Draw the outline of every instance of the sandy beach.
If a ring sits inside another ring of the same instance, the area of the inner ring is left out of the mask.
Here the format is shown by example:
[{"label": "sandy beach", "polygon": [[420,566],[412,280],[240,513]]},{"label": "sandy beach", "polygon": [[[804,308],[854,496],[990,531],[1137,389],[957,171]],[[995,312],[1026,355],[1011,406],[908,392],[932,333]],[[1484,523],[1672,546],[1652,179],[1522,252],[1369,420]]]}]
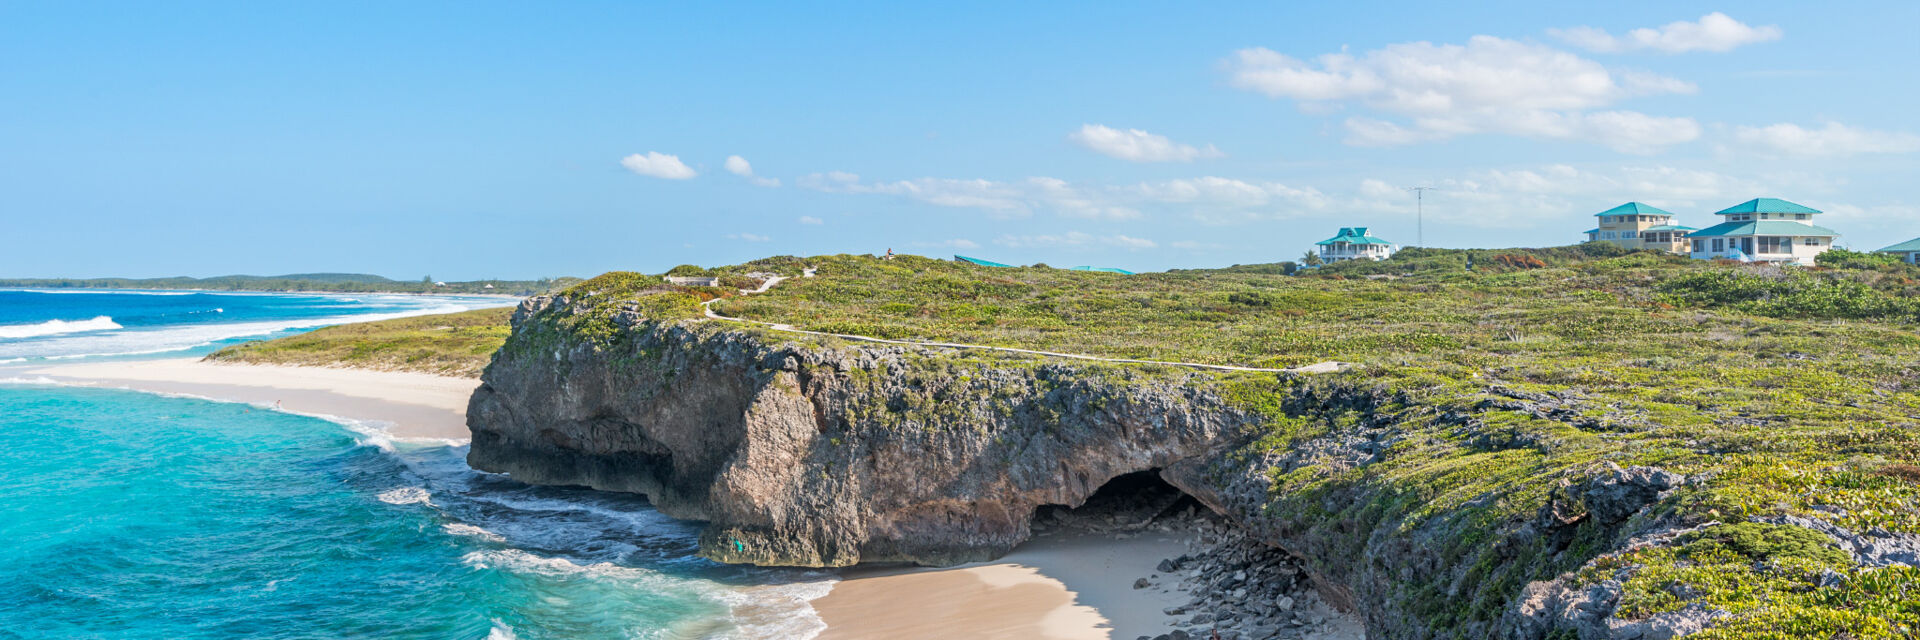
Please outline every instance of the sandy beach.
[{"label": "sandy beach", "polygon": [[1132,589],[1133,580],[1152,574],[1159,560],[1187,553],[1191,534],[1150,532],[1127,536],[1059,531],[1039,536],[997,561],[944,568],[849,569],[829,594],[813,602],[828,627],[820,640],[848,640],[882,638],[1008,638],[1065,640],[1124,639],[1167,633],[1170,620],[1161,610],[1184,603],[1190,596],[1156,587]]},{"label": "sandy beach", "polygon": [[314,367],[209,363],[193,357],[32,367],[21,370],[24,376],[42,376],[61,383],[131,389],[279,406],[288,411],[387,423],[395,437],[457,439],[471,437],[464,423],[467,401],[479,380],[414,373]]}]

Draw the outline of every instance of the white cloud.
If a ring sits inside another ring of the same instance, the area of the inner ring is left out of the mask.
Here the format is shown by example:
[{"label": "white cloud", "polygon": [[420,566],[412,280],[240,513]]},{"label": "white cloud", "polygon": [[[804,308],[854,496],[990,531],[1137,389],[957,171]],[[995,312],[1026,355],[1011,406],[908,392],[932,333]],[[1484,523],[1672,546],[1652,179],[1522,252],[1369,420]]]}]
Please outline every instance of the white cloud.
[{"label": "white cloud", "polygon": [[1157,247],[1157,243],[1151,240],[1123,235],[1097,235],[1076,231],[1072,231],[1064,234],[1050,235],[1002,235],[994,240],[995,244],[1012,248],[1066,248],[1096,246],[1106,246],[1132,250],[1149,249]]},{"label": "white cloud", "polygon": [[620,165],[637,174],[665,179],[680,180],[690,179],[697,176],[697,172],[685,164],[675,155],[664,154],[654,151],[650,151],[645,154],[635,154],[624,157]]},{"label": "white cloud", "polygon": [[1029,178],[1025,181],[1026,195],[1035,207],[1049,208],[1065,216],[1080,218],[1116,220],[1138,219],[1143,214],[1137,209],[1112,203],[1098,195],[1079,188],[1061,179],[1041,176]]},{"label": "white cloud", "polygon": [[911,245],[918,247],[936,247],[960,249],[978,249],[980,245],[970,240],[961,238],[935,242],[915,242]]},{"label": "white cloud", "polygon": [[[1534,168],[1469,171],[1455,177],[1421,181],[1438,189],[1425,196],[1425,217],[1430,229],[1437,223],[1498,230],[1585,224],[1590,221],[1582,217],[1627,201],[1640,201],[1677,212],[1683,225],[1710,222],[1705,214],[1760,194],[1799,187],[1782,181],[1743,178],[1711,171],[1664,166],[1627,166],[1603,170],[1583,169],[1567,165],[1548,165]],[[1415,213],[1414,197],[1399,183],[1381,179],[1363,179],[1350,202],[1341,203],[1342,208],[1408,219]]]},{"label": "white cloud", "polygon": [[727,234],[726,238],[734,240],[749,242],[767,242],[772,239],[767,236],[750,233],[735,233],[733,234]]},{"label": "white cloud", "polygon": [[1735,131],[1735,139],[1744,144],[1753,145],[1775,154],[1815,157],[1833,157],[1872,153],[1908,153],[1920,151],[1920,137],[1910,133],[1866,130],[1828,121],[1823,128],[1809,129],[1788,122],[1761,127],[1738,127]]},{"label": "white cloud", "polygon": [[800,187],[832,193],[894,195],[941,206],[981,209],[998,217],[1023,216],[1046,211],[1065,217],[1098,220],[1131,220],[1144,218],[1148,209],[1187,214],[1207,222],[1283,217],[1297,213],[1326,210],[1335,200],[1311,187],[1299,188],[1276,182],[1252,182],[1213,176],[1145,182],[1129,185],[1084,185],[1042,175],[1009,182],[972,179],[926,178],[888,182],[869,182],[852,173],[831,172],[805,176],[795,182]]},{"label": "white cloud", "polygon": [[1592,60],[1543,45],[1480,35],[1461,45],[1420,42],[1395,44],[1357,55],[1343,53],[1323,54],[1310,63],[1262,47],[1239,50],[1227,63],[1232,85],[1272,97],[1293,100],[1307,113],[1325,113],[1348,102],[1407,120],[1396,122],[1368,116],[1351,116],[1346,122],[1349,144],[1372,146],[1402,145],[1486,133],[1593,142],[1627,152],[1644,153],[1700,137],[1700,127],[1692,118],[1656,116],[1606,108],[1632,97],[1693,92],[1696,86],[1677,79],[1644,72],[1616,72]]},{"label": "white cloud", "polygon": [[799,216],[798,223],[806,225],[823,225],[824,221],[822,219],[812,216]]},{"label": "white cloud", "polygon": [[1086,124],[1080,130],[1068,135],[1068,139],[1090,150],[1112,157],[1135,162],[1190,162],[1196,159],[1221,157],[1225,155],[1211,144],[1201,147],[1177,143],[1165,136],[1154,134],[1138,129],[1119,130],[1102,125]]},{"label": "white cloud", "polygon": [[749,162],[740,155],[730,155],[724,162],[725,169],[735,175],[747,178],[753,184],[764,187],[780,187],[780,180],[757,176]]},{"label": "white cloud", "polygon": [[1777,26],[1752,27],[1717,11],[1706,15],[1695,21],[1677,21],[1658,28],[1639,28],[1617,37],[1600,28],[1588,26],[1548,30],[1549,34],[1574,46],[1600,53],[1615,53],[1642,50],[1651,50],[1671,54],[1695,51],[1726,52],[1743,45],[1779,40],[1784,32]]},{"label": "white cloud", "polygon": [[1019,187],[1003,183],[980,179],[923,178],[890,182],[865,182],[856,174],[835,171],[822,174],[811,174],[798,179],[795,184],[803,188],[832,193],[896,195],[939,206],[985,209],[1002,215],[1021,216],[1030,214],[1031,210]]}]

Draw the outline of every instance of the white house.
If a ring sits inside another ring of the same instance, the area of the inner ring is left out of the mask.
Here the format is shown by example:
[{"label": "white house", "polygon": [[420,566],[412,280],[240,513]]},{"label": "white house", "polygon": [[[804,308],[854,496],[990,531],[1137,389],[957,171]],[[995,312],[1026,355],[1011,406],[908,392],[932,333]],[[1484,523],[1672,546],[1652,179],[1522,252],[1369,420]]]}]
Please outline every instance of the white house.
[{"label": "white house", "polygon": [[1386,259],[1397,251],[1397,246],[1390,242],[1370,235],[1365,227],[1340,228],[1339,234],[1332,238],[1316,243],[1321,260],[1326,263],[1362,259],[1378,261]]},{"label": "white house", "polygon": [[1629,249],[1656,249],[1676,253],[1684,253],[1687,246],[1684,237],[1696,229],[1674,224],[1674,214],[1639,202],[1629,202],[1596,214],[1599,226],[1586,232],[1588,242],[1598,241],[1611,243]]},{"label": "white house", "polygon": [[1815,225],[1811,221],[1820,211],[1776,198],[1758,198],[1717,212],[1725,222],[1686,235],[1692,258],[1699,259],[1731,259],[1812,265],[1816,256],[1832,248],[1837,232]]}]

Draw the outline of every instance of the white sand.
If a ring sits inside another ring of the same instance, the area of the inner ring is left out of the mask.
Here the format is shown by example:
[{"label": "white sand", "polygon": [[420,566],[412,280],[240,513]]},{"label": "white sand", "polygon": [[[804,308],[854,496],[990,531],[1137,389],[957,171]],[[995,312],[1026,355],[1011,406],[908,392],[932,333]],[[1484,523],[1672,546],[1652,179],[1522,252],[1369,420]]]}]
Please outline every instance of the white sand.
[{"label": "white sand", "polygon": [[1137,578],[1149,576],[1161,559],[1187,553],[1190,534],[1149,532],[1124,539],[1112,535],[1064,532],[1041,535],[998,561],[943,569],[850,569],[830,593],[812,603],[828,626],[820,640],[884,638],[1005,638],[1070,640],[1123,639],[1162,634],[1172,629],[1162,609],[1186,603],[1188,596],[1159,587],[1136,590],[1130,587]]},{"label": "white sand", "polygon": [[394,437],[464,439],[471,436],[464,423],[467,403],[479,380],[414,373],[335,368],[212,363],[190,358],[92,363],[30,368],[23,371],[26,376],[42,376],[64,383],[182,394],[280,407],[288,411],[388,423]]}]

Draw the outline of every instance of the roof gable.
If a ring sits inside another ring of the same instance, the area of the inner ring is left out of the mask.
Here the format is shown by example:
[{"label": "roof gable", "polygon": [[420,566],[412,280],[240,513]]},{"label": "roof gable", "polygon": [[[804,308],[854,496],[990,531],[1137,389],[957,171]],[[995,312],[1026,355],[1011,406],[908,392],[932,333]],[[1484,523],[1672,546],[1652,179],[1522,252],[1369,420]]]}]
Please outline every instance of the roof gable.
[{"label": "roof gable", "polygon": [[1343,227],[1335,237],[1315,243],[1318,245],[1328,245],[1337,243],[1362,244],[1391,245],[1392,243],[1383,239],[1370,235],[1368,227]]},{"label": "roof gable", "polygon": [[1822,212],[1802,205],[1775,198],[1757,198],[1717,212],[1716,215],[1744,213],[1792,213],[1817,214]]},{"label": "roof gable", "polygon": [[1830,229],[1798,221],[1765,220],[1759,221],[1726,222],[1691,233],[1686,237],[1739,236],[1754,236],[1759,235],[1801,237],[1809,236],[1824,237],[1837,237],[1841,235]]},{"label": "roof gable", "polygon": [[1676,214],[1635,201],[1626,203],[1596,214],[1596,216],[1631,215],[1657,215],[1672,216]]},{"label": "roof gable", "polygon": [[1880,249],[1876,252],[1902,252],[1900,253],[1920,251],[1920,238],[1916,238],[1908,241]]}]

